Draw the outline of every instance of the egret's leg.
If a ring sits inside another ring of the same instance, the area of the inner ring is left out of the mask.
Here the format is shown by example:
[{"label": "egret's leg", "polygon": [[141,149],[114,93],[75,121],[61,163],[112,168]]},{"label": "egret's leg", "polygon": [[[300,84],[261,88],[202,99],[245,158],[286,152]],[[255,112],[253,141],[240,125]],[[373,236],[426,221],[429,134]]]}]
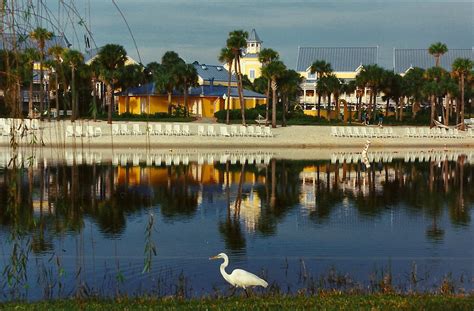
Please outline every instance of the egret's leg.
[{"label": "egret's leg", "polygon": [[233,287],[232,290],[231,294],[227,297],[233,297],[235,293],[237,288],[235,287]]},{"label": "egret's leg", "polygon": [[244,287],[244,290],[246,294],[247,298],[250,297],[248,292],[246,287],[245,289]]}]

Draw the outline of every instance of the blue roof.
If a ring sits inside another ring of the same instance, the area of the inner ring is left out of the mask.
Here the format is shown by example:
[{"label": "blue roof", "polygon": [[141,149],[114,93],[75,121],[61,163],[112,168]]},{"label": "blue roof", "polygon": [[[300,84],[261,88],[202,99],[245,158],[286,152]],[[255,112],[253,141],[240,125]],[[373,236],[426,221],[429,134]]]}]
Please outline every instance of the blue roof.
[{"label": "blue roof", "polygon": [[378,47],[299,47],[297,62],[296,71],[300,72],[304,72],[317,60],[323,60],[331,64],[333,71],[340,72],[353,72],[361,65],[369,65],[378,63],[377,62]]},{"label": "blue roof", "polygon": [[247,40],[247,42],[255,42],[262,43],[261,39],[259,38],[258,34],[257,34],[255,29],[252,29],[252,30]]},{"label": "blue roof", "polygon": [[[427,69],[435,66],[435,60],[433,56],[429,54],[428,49],[394,49],[394,71],[397,73],[402,73],[406,72],[409,68],[413,67],[417,67]],[[452,64],[456,58],[466,58],[474,60],[474,49],[473,48],[469,49],[449,49],[445,54],[440,57],[440,66],[446,70],[451,71]]]},{"label": "blue roof", "polygon": [[[225,94],[227,94],[227,86],[221,85],[204,85],[190,89],[189,96],[200,96],[221,97]],[[154,83],[149,83],[141,86],[130,88],[119,94],[123,96],[127,95],[132,96],[141,96],[156,95],[156,89]],[[264,94],[261,94],[250,90],[244,89],[243,92],[244,97],[251,98],[266,98]],[[231,97],[238,97],[238,91],[237,87],[231,87]],[[182,95],[182,91],[174,91],[172,95]]]},{"label": "blue roof", "polygon": [[[196,60],[193,64],[196,69],[198,76],[205,81],[209,81],[214,80],[212,81],[228,82],[228,71],[221,65],[214,65],[200,64]],[[236,78],[232,73],[231,82],[237,82]]]}]

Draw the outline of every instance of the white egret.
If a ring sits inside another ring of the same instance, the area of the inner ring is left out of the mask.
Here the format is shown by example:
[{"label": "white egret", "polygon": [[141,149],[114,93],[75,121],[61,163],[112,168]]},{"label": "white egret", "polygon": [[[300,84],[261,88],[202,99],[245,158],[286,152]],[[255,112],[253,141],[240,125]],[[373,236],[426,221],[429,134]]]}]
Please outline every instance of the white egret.
[{"label": "white egret", "polygon": [[225,253],[221,253],[217,255],[209,258],[209,260],[218,259],[224,259],[224,261],[220,267],[220,271],[224,279],[229,283],[236,288],[240,287],[244,289],[248,297],[247,288],[257,286],[261,286],[265,288],[269,285],[267,282],[259,277],[251,273],[241,269],[237,269],[233,270],[231,274],[228,274],[225,270],[229,263],[228,257]]}]

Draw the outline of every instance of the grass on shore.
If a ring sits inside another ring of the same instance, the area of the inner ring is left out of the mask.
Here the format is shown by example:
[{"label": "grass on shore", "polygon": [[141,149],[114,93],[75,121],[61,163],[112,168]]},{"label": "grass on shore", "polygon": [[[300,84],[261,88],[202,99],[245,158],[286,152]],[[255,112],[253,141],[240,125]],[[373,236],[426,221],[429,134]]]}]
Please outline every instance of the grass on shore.
[{"label": "grass on shore", "polygon": [[332,293],[315,296],[264,296],[247,298],[239,297],[213,299],[209,298],[191,299],[165,298],[161,299],[147,298],[123,298],[112,300],[91,299],[87,300],[80,299],[47,301],[34,303],[14,302],[0,304],[0,309],[5,310],[372,310],[467,310],[472,311],[474,307],[474,296],[434,295],[401,295],[383,294],[361,295],[339,294]]}]

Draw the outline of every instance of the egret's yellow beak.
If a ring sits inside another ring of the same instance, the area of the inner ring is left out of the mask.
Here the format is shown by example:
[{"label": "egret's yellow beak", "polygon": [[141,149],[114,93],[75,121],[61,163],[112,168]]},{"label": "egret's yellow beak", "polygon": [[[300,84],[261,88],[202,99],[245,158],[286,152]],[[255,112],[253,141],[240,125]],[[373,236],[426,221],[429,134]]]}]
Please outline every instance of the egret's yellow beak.
[{"label": "egret's yellow beak", "polygon": [[217,256],[213,256],[208,259],[211,260],[219,259],[219,257]]}]

